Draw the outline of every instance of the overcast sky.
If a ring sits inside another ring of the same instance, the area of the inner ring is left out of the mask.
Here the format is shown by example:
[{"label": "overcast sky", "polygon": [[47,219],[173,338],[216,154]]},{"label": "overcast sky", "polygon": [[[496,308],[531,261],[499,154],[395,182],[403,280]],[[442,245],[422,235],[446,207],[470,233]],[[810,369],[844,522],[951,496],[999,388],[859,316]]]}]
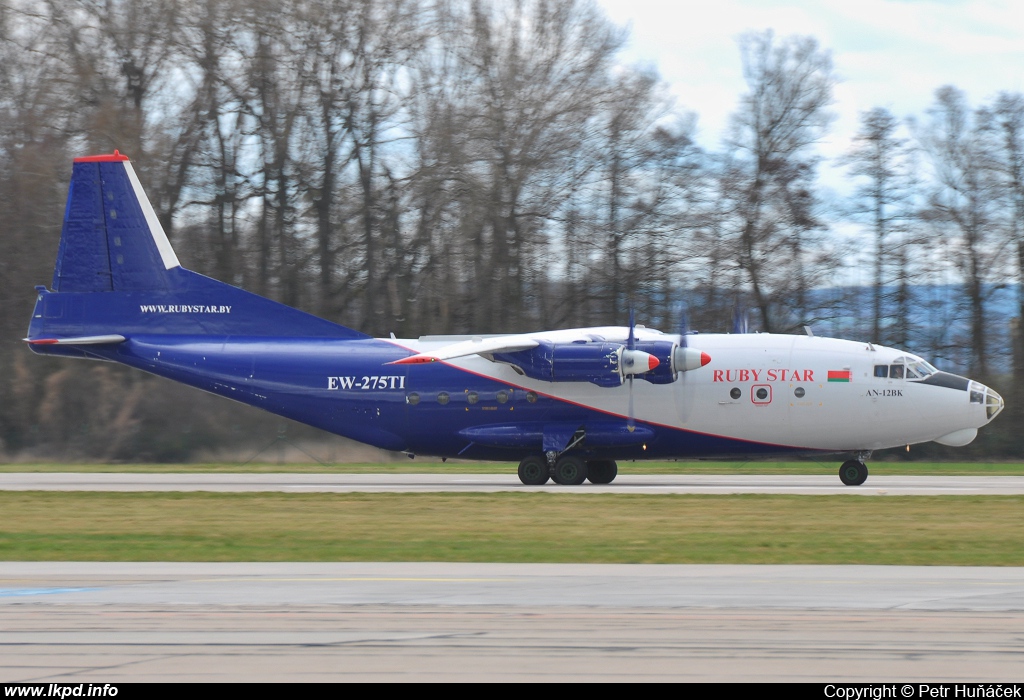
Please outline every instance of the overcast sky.
[{"label": "overcast sky", "polygon": [[698,113],[701,143],[706,147],[717,148],[730,115],[744,90],[737,38],[746,31],[772,28],[778,37],[795,34],[815,36],[823,48],[830,49],[840,81],[835,90],[837,119],[828,143],[822,144],[822,152],[829,157],[844,152],[857,128],[858,114],[876,106],[888,107],[896,116],[923,115],[937,87],[952,83],[966,92],[972,106],[989,100],[1000,91],[1024,92],[1024,2],[983,0],[628,0],[597,0],[614,23],[632,27],[626,61],[652,64],[670,85],[678,106]]}]

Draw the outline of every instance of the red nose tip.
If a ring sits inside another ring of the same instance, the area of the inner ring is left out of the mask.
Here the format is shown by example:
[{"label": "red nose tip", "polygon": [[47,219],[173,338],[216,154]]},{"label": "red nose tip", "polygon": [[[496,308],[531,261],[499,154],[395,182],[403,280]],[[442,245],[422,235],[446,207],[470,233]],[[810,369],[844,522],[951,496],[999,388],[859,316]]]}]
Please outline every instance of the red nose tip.
[{"label": "red nose tip", "polygon": [[711,359],[709,355],[705,352],[701,352],[700,365],[702,367],[710,363]]},{"label": "red nose tip", "polygon": [[660,362],[657,357],[653,355],[649,355],[648,367],[648,371],[654,370],[655,368],[659,366]]}]

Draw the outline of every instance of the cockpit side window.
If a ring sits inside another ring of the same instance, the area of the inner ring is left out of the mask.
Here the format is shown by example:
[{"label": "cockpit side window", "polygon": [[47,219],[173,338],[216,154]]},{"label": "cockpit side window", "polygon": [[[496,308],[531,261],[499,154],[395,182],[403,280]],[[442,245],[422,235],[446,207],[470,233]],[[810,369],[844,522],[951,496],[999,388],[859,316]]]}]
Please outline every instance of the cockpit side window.
[{"label": "cockpit side window", "polygon": [[889,369],[889,377],[892,379],[903,379],[905,366],[902,364],[892,364]]},{"label": "cockpit side window", "polygon": [[880,378],[887,378],[888,374],[889,366],[887,365],[874,365],[874,376]]}]

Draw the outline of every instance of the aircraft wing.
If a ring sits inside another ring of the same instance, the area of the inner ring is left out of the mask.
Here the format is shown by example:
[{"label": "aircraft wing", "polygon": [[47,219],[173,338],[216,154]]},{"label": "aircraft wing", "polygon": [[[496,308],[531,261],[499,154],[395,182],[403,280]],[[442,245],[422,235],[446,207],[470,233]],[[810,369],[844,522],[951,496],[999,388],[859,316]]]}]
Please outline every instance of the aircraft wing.
[{"label": "aircraft wing", "polygon": [[476,338],[451,344],[429,352],[424,352],[389,363],[390,364],[417,364],[448,360],[476,354],[485,356],[495,353],[505,353],[531,349],[539,345],[538,340],[526,335],[510,335],[504,336],[481,338]]}]

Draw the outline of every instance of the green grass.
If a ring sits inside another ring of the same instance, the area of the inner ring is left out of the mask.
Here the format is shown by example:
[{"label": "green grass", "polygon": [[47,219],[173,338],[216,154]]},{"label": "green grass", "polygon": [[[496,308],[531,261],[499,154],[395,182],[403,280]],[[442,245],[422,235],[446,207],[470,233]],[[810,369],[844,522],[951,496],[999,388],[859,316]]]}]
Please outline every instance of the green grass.
[{"label": "green grass", "polygon": [[1024,496],[879,497],[758,495],[584,495],[539,493],[461,494],[316,494],[106,493],[0,492],[0,560],[201,561],[424,561],[820,564],[977,565],[1024,566]]},{"label": "green grass", "polygon": [[[26,472],[151,473],[368,473],[375,474],[412,473],[515,474],[516,464],[508,462],[503,463],[450,461],[446,463],[416,459],[385,463],[346,463],[330,464],[308,463],[252,463],[248,464],[228,463],[167,464],[19,463],[0,464],[0,473]],[[619,462],[619,474],[822,474],[835,475],[843,457],[824,457],[814,461],[795,462],[719,461],[643,462]],[[971,463],[868,461],[871,475],[1024,475],[1024,463],[981,462]]]}]

